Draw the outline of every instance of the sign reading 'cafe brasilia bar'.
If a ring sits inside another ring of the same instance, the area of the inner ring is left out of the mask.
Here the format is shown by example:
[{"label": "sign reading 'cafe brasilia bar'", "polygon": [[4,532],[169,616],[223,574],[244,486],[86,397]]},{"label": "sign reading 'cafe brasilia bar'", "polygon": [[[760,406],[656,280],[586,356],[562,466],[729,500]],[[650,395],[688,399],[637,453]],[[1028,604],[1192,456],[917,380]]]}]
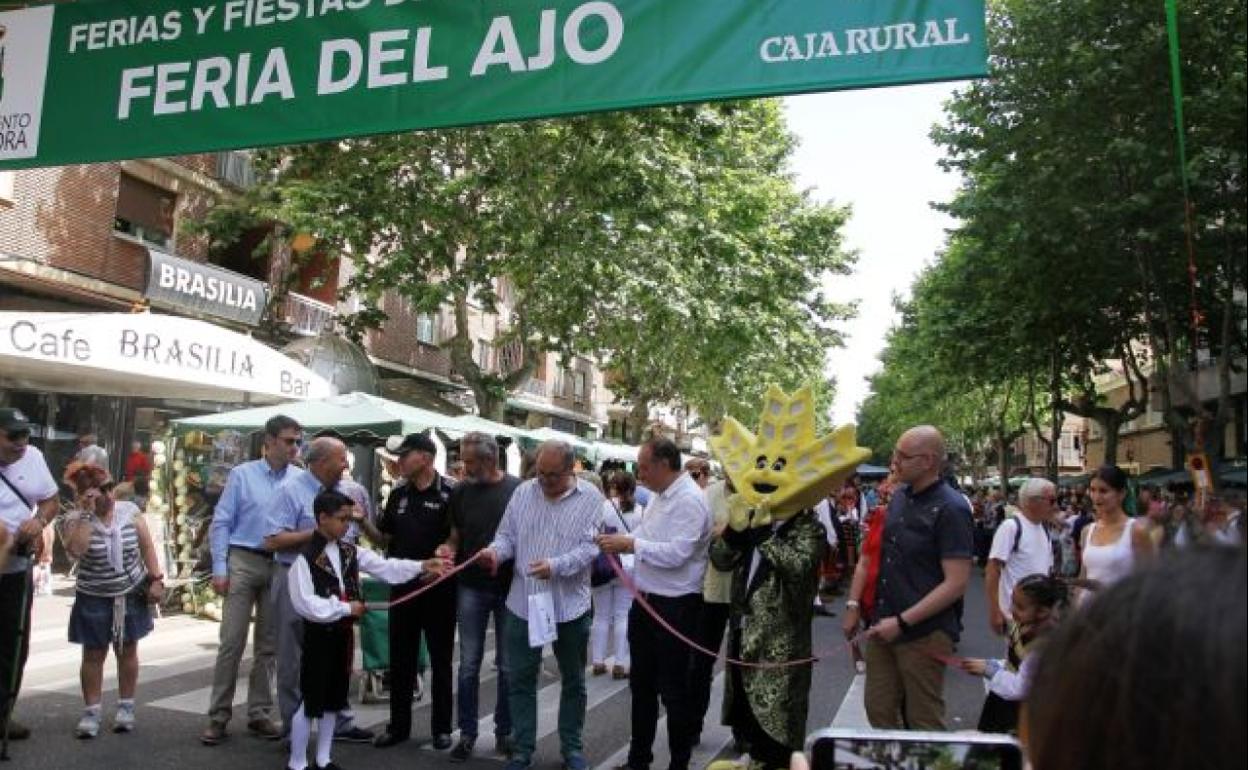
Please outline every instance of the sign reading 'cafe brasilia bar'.
[{"label": "sign reading 'cafe brasilia bar'", "polygon": [[181,154],[657,105],[979,77],[987,73],[982,0],[98,0],[46,4],[0,13],[0,169]]}]

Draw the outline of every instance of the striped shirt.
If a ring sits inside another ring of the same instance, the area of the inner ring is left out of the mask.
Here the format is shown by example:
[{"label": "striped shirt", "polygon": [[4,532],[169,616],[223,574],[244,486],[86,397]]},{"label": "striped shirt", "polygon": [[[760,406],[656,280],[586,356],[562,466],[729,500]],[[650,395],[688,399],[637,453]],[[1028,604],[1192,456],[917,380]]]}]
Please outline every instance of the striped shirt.
[{"label": "striped shirt", "polygon": [[105,528],[93,514],[88,517],[92,531],[89,546],[79,561],[76,586],[77,591],[91,596],[112,597],[127,594],[141,584],[147,574],[140,550],[136,519],[141,514],[138,508],[130,502],[118,501],[114,504],[112,527],[120,530],[122,561],[122,570],[117,572],[108,559],[110,530]]},{"label": "striped shirt", "polygon": [[[511,497],[490,548],[495,551],[500,563],[515,559],[516,568],[506,603],[508,610],[522,619],[528,619],[528,594],[547,590],[551,591],[555,612],[555,622],[562,623],[577,619],[591,609],[590,566],[599,551],[593,540],[602,526],[604,497],[594,486],[578,478],[575,487],[554,502],[546,498],[536,480],[524,481]],[[548,581],[527,576],[530,563],[549,559],[553,576]]]}]

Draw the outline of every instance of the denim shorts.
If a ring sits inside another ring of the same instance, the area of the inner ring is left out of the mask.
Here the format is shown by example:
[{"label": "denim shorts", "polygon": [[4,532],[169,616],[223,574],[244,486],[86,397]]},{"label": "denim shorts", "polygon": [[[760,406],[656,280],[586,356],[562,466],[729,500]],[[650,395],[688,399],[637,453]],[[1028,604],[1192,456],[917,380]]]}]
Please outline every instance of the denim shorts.
[{"label": "denim shorts", "polygon": [[[80,644],[89,649],[107,648],[112,642],[114,598],[93,596],[79,592],[75,597],[69,622],[68,636],[70,642]],[[136,642],[152,631],[154,624],[149,606],[142,594],[132,592],[126,596],[126,610],[122,642]]]}]

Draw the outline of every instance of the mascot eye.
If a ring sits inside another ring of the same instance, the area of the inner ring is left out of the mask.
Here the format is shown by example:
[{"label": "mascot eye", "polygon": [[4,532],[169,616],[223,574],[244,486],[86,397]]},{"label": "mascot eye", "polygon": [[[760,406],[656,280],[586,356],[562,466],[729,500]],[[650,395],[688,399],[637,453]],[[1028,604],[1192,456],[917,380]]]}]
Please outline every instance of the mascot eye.
[{"label": "mascot eye", "polygon": [[760,470],[766,469],[768,464],[767,456],[761,454],[756,460],[756,468]]},{"label": "mascot eye", "polygon": [[785,458],[781,457],[776,460],[772,465],[772,470],[776,472],[782,472],[786,466],[787,462]]}]

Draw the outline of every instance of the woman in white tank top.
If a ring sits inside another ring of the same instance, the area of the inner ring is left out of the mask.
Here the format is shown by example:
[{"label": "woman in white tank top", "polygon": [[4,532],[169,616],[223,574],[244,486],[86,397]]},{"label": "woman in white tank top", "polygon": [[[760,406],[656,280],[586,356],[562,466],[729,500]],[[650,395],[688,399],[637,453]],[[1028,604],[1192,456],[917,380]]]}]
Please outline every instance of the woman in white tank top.
[{"label": "woman in white tank top", "polygon": [[[1076,584],[1087,591],[1095,591],[1117,582],[1128,575],[1137,564],[1153,556],[1154,546],[1146,527],[1136,527],[1121,506],[1126,494],[1127,475],[1115,465],[1106,465],[1098,469],[1091,480],[1089,490],[1095,510],[1096,520],[1083,532],[1082,562],[1080,579]],[[1085,593],[1080,595],[1080,601],[1088,599]]]}]

